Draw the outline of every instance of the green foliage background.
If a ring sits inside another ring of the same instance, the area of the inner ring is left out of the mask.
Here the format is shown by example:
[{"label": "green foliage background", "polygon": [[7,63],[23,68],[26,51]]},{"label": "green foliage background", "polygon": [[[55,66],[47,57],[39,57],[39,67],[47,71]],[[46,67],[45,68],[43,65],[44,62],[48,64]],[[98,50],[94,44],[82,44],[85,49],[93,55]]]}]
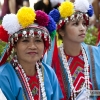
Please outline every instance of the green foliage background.
[{"label": "green foliage background", "polygon": [[1,42],[0,40],[0,57],[6,44],[5,42]]},{"label": "green foliage background", "polygon": [[83,41],[87,44],[92,45],[96,45],[98,34],[98,29],[96,27],[92,26],[93,27],[89,27],[87,31],[86,38],[85,36],[85,41]]}]

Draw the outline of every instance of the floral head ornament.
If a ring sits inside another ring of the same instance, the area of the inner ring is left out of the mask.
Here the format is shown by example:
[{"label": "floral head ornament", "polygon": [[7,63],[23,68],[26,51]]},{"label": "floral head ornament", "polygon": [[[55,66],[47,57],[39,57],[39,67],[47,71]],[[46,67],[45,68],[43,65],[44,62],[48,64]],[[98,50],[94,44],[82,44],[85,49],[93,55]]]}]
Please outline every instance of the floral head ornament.
[{"label": "floral head ornament", "polygon": [[57,24],[57,30],[58,30],[66,23],[64,22],[69,22],[70,20],[73,21],[77,19],[77,20],[81,19],[85,19],[87,26],[89,23],[89,17],[91,17],[92,16],[94,12],[93,13],[93,9],[92,5],[89,4],[88,0],[75,0],[75,2],[73,3],[67,0],[67,1],[61,3],[61,4],[58,9],[53,9],[49,14],[55,21]]},{"label": "floral head ornament", "polygon": [[15,42],[20,38],[18,37],[22,37],[33,36],[34,38],[34,35],[38,35],[43,39],[45,47],[46,47],[46,50],[49,49],[50,45],[51,45],[51,41],[54,37],[56,33],[56,24],[52,17],[48,15],[44,12],[40,10],[34,11],[35,10],[29,7],[22,7],[22,8],[18,10],[17,14],[9,14],[5,15],[2,21],[2,25],[0,25],[0,40],[5,42],[7,43],[3,53],[2,54],[0,60],[0,65],[2,65],[7,59],[10,54]]}]

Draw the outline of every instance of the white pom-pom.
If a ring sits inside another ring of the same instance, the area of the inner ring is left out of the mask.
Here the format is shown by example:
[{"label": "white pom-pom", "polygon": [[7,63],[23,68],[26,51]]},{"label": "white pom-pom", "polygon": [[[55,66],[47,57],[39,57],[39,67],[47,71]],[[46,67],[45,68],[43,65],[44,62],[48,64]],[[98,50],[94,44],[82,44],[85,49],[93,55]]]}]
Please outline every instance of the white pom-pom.
[{"label": "white pom-pom", "polygon": [[78,11],[86,13],[87,12],[89,8],[89,4],[88,0],[75,0],[74,4],[76,12],[77,11]]},{"label": "white pom-pom", "polygon": [[18,31],[19,31],[20,27],[20,25],[18,21],[17,16],[14,14],[6,14],[3,19],[2,24],[3,28],[7,31],[8,31],[8,33],[12,35],[13,34]]}]

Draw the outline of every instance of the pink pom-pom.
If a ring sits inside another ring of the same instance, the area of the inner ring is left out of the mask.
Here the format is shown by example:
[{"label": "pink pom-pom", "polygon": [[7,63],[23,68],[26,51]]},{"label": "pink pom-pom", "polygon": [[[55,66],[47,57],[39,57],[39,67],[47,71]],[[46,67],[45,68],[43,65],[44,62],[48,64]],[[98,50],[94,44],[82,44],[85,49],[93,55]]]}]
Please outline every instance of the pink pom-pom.
[{"label": "pink pom-pom", "polygon": [[48,15],[44,12],[40,10],[37,10],[36,13],[36,21],[35,21],[38,25],[43,26],[47,26],[49,22],[49,18]]}]

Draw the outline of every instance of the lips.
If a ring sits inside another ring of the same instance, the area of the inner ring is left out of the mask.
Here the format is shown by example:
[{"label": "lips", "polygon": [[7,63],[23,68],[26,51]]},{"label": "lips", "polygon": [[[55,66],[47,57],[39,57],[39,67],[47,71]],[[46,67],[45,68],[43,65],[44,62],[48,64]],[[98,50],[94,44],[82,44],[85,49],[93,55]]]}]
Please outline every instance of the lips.
[{"label": "lips", "polygon": [[27,54],[33,55],[37,54],[37,52],[28,52]]},{"label": "lips", "polygon": [[85,36],[85,34],[83,33],[78,36]]}]

